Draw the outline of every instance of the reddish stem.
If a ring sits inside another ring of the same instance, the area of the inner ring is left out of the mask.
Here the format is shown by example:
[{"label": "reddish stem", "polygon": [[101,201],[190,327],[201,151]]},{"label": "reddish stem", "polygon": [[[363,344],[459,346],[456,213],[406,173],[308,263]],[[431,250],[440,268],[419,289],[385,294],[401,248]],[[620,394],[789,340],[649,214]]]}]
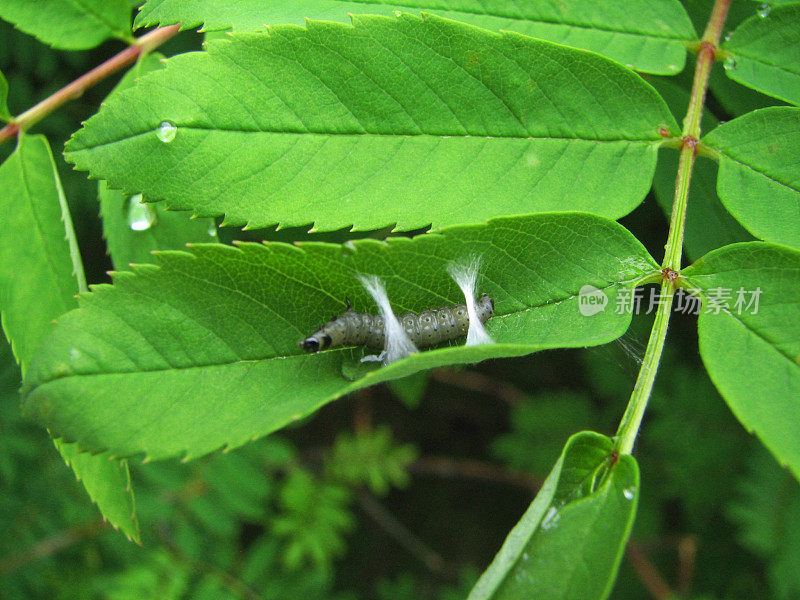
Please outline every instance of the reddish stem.
[{"label": "reddish stem", "polygon": [[15,118],[8,124],[0,130],[0,143],[17,136],[21,132],[26,130],[68,101],[78,98],[89,88],[128,65],[134,62],[141,56],[150,52],[175,35],[180,29],[180,23],[154,30],[137,39],[135,43],[72,82]]},{"label": "reddish stem", "polygon": [[667,600],[673,596],[672,590],[656,567],[649,558],[644,547],[640,544],[632,541],[628,543],[626,550],[628,559],[630,563],[633,567],[640,581],[654,600]]}]

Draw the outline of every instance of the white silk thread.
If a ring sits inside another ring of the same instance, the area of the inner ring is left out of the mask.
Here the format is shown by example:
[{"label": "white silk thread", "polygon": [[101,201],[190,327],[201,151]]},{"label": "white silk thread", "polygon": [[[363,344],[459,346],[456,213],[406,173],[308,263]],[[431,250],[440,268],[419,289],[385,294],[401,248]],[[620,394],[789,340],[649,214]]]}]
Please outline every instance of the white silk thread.
[{"label": "white silk thread", "polygon": [[374,299],[383,318],[384,324],[384,351],[378,356],[365,356],[361,362],[382,360],[384,364],[390,364],[419,351],[418,350],[393,312],[382,280],[375,276],[358,275],[358,277],[366,290]]},{"label": "white silk thread", "polygon": [[481,262],[481,257],[473,257],[464,262],[448,264],[447,270],[464,294],[468,315],[469,322],[466,346],[492,344],[493,340],[478,317],[475,293]]}]

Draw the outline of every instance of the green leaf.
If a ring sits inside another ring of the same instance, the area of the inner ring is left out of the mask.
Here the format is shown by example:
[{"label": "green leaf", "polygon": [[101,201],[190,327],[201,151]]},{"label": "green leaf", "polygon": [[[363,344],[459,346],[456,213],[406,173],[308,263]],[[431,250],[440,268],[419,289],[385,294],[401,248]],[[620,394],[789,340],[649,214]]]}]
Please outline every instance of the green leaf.
[{"label": "green leaf", "polygon": [[754,110],[770,106],[785,105],[783,101],[761,93],[738,83],[726,76],[722,63],[715,63],[712,67],[709,83],[709,89],[714,98],[719,102],[723,110],[733,117],[741,116]]},{"label": "green leaf", "polygon": [[703,138],[702,142],[718,153],[720,162],[717,190],[722,203],[749,232],[761,239],[800,248],[800,171],[796,168],[800,160],[800,108],[788,107],[772,107],[755,111],[720,126]]},{"label": "green leaf", "polygon": [[76,444],[68,444],[60,440],[54,440],[55,446],[67,464],[75,473],[77,478],[83,485],[91,498],[102,512],[104,518],[116,528],[120,529],[132,541],[140,542],[140,536],[128,466],[126,461],[114,461],[106,454],[96,455],[79,452]]},{"label": "green leaf", "polygon": [[798,49],[800,45],[800,3],[777,6],[767,10],[762,9],[755,15],[738,26],[722,46],[722,50],[730,53],[724,64],[729,77],[756,90],[795,104],[800,104],[800,62],[798,62]]},{"label": "green leaf", "polygon": [[639,490],[639,475],[636,461],[629,455],[619,457],[618,463],[612,458],[613,442],[604,436],[589,432],[582,432],[572,436],[532,504],[509,535],[501,550],[470,594],[468,600],[518,600],[522,598],[549,598],[588,600],[607,598],[613,585],[621,557],[634,520]]},{"label": "green leaf", "polygon": [[[4,234],[0,239],[0,264],[8,266],[0,271],[0,307],[3,329],[10,342],[24,374],[41,341],[47,337],[52,320],[75,306],[74,294],[79,290],[82,273],[75,277],[72,253],[79,262],[69,213],[49,145],[44,137],[21,135],[15,152],[0,167],[0,220],[4,225]],[[75,447],[56,441],[56,447],[74,471],[105,518],[132,539],[139,540],[138,524],[135,518],[127,464],[110,462],[107,456],[78,455]]]},{"label": "green leaf", "polygon": [[194,211],[198,216],[226,215],[226,224],[246,224],[250,227],[306,225],[313,220],[320,231],[354,225],[356,229],[374,229],[395,223],[399,230],[481,221],[495,216],[558,210],[584,210],[617,219],[638,205],[649,187],[662,135],[678,135],[678,125],[656,92],[636,74],[602,57],[510,33],[499,35],[438,17],[353,17],[354,25],[309,21],[308,28],[277,26],[262,34],[241,34],[208,44],[208,50],[169,58],[166,68],[146,76],[99,111],[68,143],[68,160],[130,194],[143,192],[146,201],[166,200],[171,208]]},{"label": "green leaf", "polygon": [[108,189],[103,181],[99,185],[99,193],[104,234],[107,240],[108,250],[116,269],[125,269],[132,263],[151,263],[155,261],[151,252],[159,250],[182,249],[187,243],[209,241],[214,241],[217,236],[217,228],[212,219],[190,219],[188,214],[166,210],[162,203],[152,204],[142,204],[140,195],[128,196],[118,191]]},{"label": "green leaf", "polygon": [[23,136],[18,137],[18,145],[13,153],[0,167],[0,220],[3,224],[4,233],[0,240],[0,264],[5,265],[0,271],[0,307],[3,329],[12,346],[16,358],[25,373],[37,347],[50,329],[52,320],[76,306],[75,298],[79,284],[74,272],[70,246],[65,238],[65,218],[70,231],[72,227],[66,203],[48,142],[44,136]]},{"label": "green leaf", "polygon": [[279,23],[304,24],[306,18],[347,22],[350,14],[371,14],[390,15],[399,10],[425,10],[437,15],[489,29],[511,31],[554,42],[599,53],[643,72],[673,74],[682,71],[686,54],[685,43],[696,39],[697,35],[685,11],[677,0],[606,0],[600,5],[594,0],[574,0],[559,3],[533,2],[514,3],[508,0],[485,0],[479,3],[468,0],[401,0],[386,2],[379,0],[296,0],[292,2],[267,2],[257,0],[148,0],[141,8],[135,20],[136,27],[181,23],[183,29],[204,25],[204,30],[260,31],[264,26]]},{"label": "green leaf", "polygon": [[6,79],[2,72],[0,72],[0,120],[9,121],[13,118],[9,111],[7,103],[8,93],[8,84]]},{"label": "green leaf", "polygon": [[[146,205],[141,202],[141,194],[129,196],[117,190],[109,189],[105,181],[99,181],[98,188],[101,215],[103,219],[103,231],[114,266],[118,269],[126,268],[131,263],[153,263],[152,250],[182,249],[187,243],[216,241],[217,229],[212,219],[190,219],[189,214],[166,210],[162,203]],[[163,68],[162,57],[157,53],[147,55],[137,62],[124,76],[106,100],[114,97],[122,90],[131,87],[136,79],[151,71]]]},{"label": "green leaf", "polygon": [[4,0],[0,5],[0,18],[12,23],[19,29],[56,48],[75,50],[93,48],[107,39],[114,37],[127,41],[131,39],[130,25],[131,11],[129,0],[15,0]]},{"label": "green leaf", "polygon": [[[161,268],[145,265],[115,276],[115,286],[97,285],[93,293],[81,299],[81,308],[59,319],[54,335],[38,356],[25,383],[25,412],[60,434],[94,452],[110,448],[117,457],[144,452],[153,459],[183,453],[192,458],[225,446],[234,447],[283,427],[352,390],[440,366],[527,354],[541,349],[602,344],[619,337],[628,327],[631,315],[615,309],[618,294],[628,292],[639,279],[659,269],[638,241],[620,225],[592,215],[556,213],[493,220],[487,224],[456,227],[412,239],[362,240],[341,245],[308,243],[297,246],[279,243],[243,244],[236,248],[218,244],[191,246],[191,253],[169,252],[158,255]],[[496,315],[487,323],[495,345],[465,347],[460,345],[424,351],[383,368],[358,362],[366,349],[340,348],[310,355],[302,353],[297,342],[344,309],[347,296],[360,311],[374,311],[374,304],[354,275],[371,274],[384,278],[394,310],[403,313],[463,302],[463,296],[445,271],[447,263],[480,254],[484,262],[480,291],[493,295]],[[609,299],[604,309],[589,317],[580,314],[578,293],[585,284],[598,288],[595,296]]]},{"label": "green leaf", "polygon": [[[760,438],[781,463],[787,465],[800,478],[800,348],[800,253],[789,248],[757,242],[735,244],[712,252],[682,272],[689,286],[703,298],[703,312],[698,320],[700,352],[712,380],[741,423]],[[759,304],[748,305],[756,297]]]}]

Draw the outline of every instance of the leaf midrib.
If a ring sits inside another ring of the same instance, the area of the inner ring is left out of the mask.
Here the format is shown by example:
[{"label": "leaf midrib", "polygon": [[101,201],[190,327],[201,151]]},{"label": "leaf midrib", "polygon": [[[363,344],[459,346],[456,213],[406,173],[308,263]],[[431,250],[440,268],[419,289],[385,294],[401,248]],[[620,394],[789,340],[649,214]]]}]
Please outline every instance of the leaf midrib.
[{"label": "leaf midrib", "polygon": [[[41,386],[61,380],[76,377],[97,377],[119,375],[135,375],[145,373],[153,373],[177,371],[186,371],[194,369],[229,367],[241,364],[261,363],[275,360],[304,359],[311,359],[311,354],[285,354],[252,359],[239,359],[232,361],[182,366],[174,366],[124,371],[107,371],[87,373],[75,373],[61,374],[48,379],[37,382],[35,386],[23,390],[23,398],[27,396]],[[567,296],[540,304],[528,306],[520,310],[493,316],[492,319],[500,319],[525,313],[536,309],[543,308],[576,298],[578,293]],[[598,290],[607,290],[617,285],[634,283],[640,281],[642,276],[626,280],[614,281]],[[527,346],[539,348],[542,344],[508,343],[493,344],[498,347],[514,347]],[[320,355],[351,350],[353,346],[348,346],[322,351]],[[438,350],[451,349],[447,348],[435,348],[426,352],[434,352]],[[299,328],[298,333],[302,334]]]},{"label": "leaf midrib", "polygon": [[[720,307],[720,314],[725,314],[732,318],[735,322],[739,323],[743,328],[763,341],[776,352],[787,360],[796,368],[800,366],[796,361],[795,357],[791,356],[778,347],[775,342],[764,335],[746,322],[730,311],[727,306]],[[690,277],[684,277],[684,280],[690,283],[693,287],[689,291],[700,296],[705,301],[708,297],[705,293],[705,287],[699,285]],[[703,313],[701,316],[707,315],[709,313]],[[763,270],[762,266],[757,270]]]},{"label": "leaf midrib", "polygon": [[[660,145],[669,140],[665,138],[653,139],[635,139],[627,138],[605,139],[597,139],[578,137],[554,137],[532,136],[452,134],[408,133],[397,134],[391,133],[373,133],[369,132],[357,133],[256,130],[205,127],[182,125],[177,125],[178,129],[186,129],[210,133],[219,132],[239,134],[254,134],[332,137],[351,138],[366,137],[407,138],[464,139],[471,138],[489,140],[495,139],[502,140],[517,140],[538,141],[547,140],[573,142],[583,142],[601,144],[610,144],[624,142],[632,144]],[[155,135],[155,130],[150,129],[138,133],[92,145],[85,145],[76,149],[69,148],[79,138],[75,138],[67,145],[66,156],[105,147],[131,140],[146,135]]]},{"label": "leaf midrib", "polygon": [[[796,193],[800,193],[800,188],[779,180],[759,168],[732,156],[727,149],[716,147],[720,154],[720,156],[727,159],[738,166],[742,167],[762,176],[771,181]],[[800,203],[800,199],[796,202]]]},{"label": "leaf midrib", "polygon": [[43,229],[41,220],[33,201],[33,195],[26,169],[23,153],[27,151],[24,148],[24,142],[21,140],[19,147],[19,172],[21,181],[23,185],[26,205],[32,218],[35,223],[35,231],[37,235],[37,242],[44,252],[49,271],[51,272],[52,280],[61,293],[59,299],[63,306],[63,313],[75,307],[73,305],[62,301],[66,297],[73,296],[75,292],[73,289],[69,289],[66,294],[59,276],[60,270],[54,262],[53,253],[48,251],[49,246],[45,242],[48,238]]},{"label": "leaf midrib", "polygon": [[734,49],[732,52],[734,56],[746,58],[762,65],[768,66],[787,73],[794,75],[800,74],[800,69],[792,70],[785,66],[766,60],[763,56],[759,56],[747,53],[746,51],[736,50]]}]

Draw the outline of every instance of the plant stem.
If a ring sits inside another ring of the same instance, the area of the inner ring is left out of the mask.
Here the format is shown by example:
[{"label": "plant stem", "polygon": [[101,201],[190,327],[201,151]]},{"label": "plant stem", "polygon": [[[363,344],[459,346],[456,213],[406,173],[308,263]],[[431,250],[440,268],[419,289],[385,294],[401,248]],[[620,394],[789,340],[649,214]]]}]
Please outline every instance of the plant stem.
[{"label": "plant stem", "polygon": [[443,478],[456,478],[515,486],[527,490],[535,495],[541,487],[543,482],[529,473],[474,459],[463,459],[447,456],[422,456],[409,465],[408,469],[413,475],[432,476]]},{"label": "plant stem", "polygon": [[14,137],[20,133],[25,131],[68,101],[78,98],[89,88],[128,65],[134,62],[141,56],[150,52],[175,35],[180,30],[180,24],[155,29],[137,39],[135,43],[59,90],[50,96],[18,116],[0,130],[0,143]]},{"label": "plant stem", "polygon": [[387,509],[371,495],[366,492],[356,492],[356,498],[362,510],[371,518],[393,539],[415,557],[421,561],[431,573],[451,579],[455,577],[455,570],[453,566],[448,564],[441,555],[429,547],[403,524]]},{"label": "plant stem", "polygon": [[37,543],[18,554],[0,559],[0,576],[5,576],[18,569],[30,564],[46,558],[64,549],[85,539],[97,536],[108,528],[107,524],[101,517],[87,523],[57,533]]},{"label": "plant stem", "polygon": [[643,545],[633,541],[628,544],[626,549],[629,560],[637,574],[640,581],[655,600],[668,600],[674,597],[673,593],[663,576],[658,570],[648,556]]},{"label": "plant stem", "polygon": [[684,229],[691,176],[701,132],[701,118],[711,70],[715,60],[718,46],[727,13],[731,0],[716,0],[710,18],[699,47],[689,106],[684,120],[675,195],[671,213],[670,224],[662,268],[662,281],[657,312],[641,368],[629,402],[617,432],[617,449],[622,455],[631,453],[650,397],[664,347],[675,289],[675,284],[681,265]]}]

